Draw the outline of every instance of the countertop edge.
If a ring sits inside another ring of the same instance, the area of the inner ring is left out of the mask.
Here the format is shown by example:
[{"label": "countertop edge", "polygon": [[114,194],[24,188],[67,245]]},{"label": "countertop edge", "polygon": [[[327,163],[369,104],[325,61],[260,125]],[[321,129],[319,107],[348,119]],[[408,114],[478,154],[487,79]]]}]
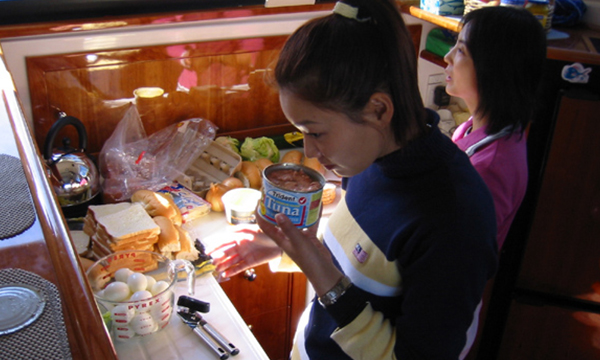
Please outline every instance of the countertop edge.
[{"label": "countertop edge", "polygon": [[17,148],[30,189],[38,221],[41,228],[52,266],[56,276],[56,285],[59,290],[63,304],[63,308],[70,311],[65,317],[67,329],[71,340],[75,340],[78,344],[70,344],[81,352],[81,356],[87,359],[116,359],[117,355],[105,327],[100,313],[96,305],[90,288],[80,265],[78,256],[74,249],[61,211],[45,174],[39,151],[33,140],[16,94],[14,83],[2,56],[0,60],[0,88],[8,113],[7,115],[16,141]]}]

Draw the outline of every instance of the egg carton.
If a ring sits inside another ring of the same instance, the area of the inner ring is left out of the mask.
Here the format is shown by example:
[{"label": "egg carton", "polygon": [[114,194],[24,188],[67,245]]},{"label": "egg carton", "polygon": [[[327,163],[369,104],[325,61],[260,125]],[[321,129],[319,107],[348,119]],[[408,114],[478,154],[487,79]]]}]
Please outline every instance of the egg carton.
[{"label": "egg carton", "polygon": [[184,174],[176,180],[197,194],[204,197],[210,187],[211,183],[219,183],[231,176],[240,168],[242,160],[241,156],[234,151],[213,141],[198,158],[185,170]]}]

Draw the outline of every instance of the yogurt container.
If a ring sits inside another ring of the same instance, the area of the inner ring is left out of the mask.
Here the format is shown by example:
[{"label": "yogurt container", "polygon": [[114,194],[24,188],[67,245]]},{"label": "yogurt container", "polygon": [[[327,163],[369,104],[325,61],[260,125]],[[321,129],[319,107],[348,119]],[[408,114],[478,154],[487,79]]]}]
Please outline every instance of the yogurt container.
[{"label": "yogurt container", "polygon": [[239,224],[252,224],[256,223],[255,212],[257,204],[261,197],[261,192],[258,190],[250,188],[236,188],[228,191],[223,195],[222,199],[225,209],[226,217],[229,223],[234,225]]},{"label": "yogurt container", "polygon": [[297,228],[306,228],[312,226],[318,221],[321,213],[323,188],[326,182],[322,174],[310,168],[300,165],[288,163],[270,165],[263,170],[263,180],[262,197],[259,206],[259,216],[276,225],[275,215],[279,213],[285,214]]}]

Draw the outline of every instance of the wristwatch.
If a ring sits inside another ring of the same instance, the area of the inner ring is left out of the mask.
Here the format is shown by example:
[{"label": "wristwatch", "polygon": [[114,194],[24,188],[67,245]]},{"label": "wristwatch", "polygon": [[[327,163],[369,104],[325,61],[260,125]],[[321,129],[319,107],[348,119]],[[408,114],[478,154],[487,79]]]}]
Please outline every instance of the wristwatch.
[{"label": "wristwatch", "polygon": [[342,295],[352,286],[351,280],[345,275],[334,287],[322,296],[318,298],[319,303],[325,308],[328,306],[332,305],[337,302]]}]

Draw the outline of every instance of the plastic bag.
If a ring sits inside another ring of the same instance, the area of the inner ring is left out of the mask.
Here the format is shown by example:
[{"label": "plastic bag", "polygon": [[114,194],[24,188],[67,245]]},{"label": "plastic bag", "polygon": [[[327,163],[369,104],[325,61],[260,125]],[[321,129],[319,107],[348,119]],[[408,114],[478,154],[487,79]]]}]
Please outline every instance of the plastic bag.
[{"label": "plastic bag", "polygon": [[217,127],[209,120],[198,118],[188,119],[171,125],[151,135],[147,136],[136,107],[132,105],[103,146],[99,158],[102,188],[105,202],[109,203],[114,202],[127,201],[135,191],[142,189],[156,191],[169,184],[184,172],[199,155],[208,147],[215,137]]}]

